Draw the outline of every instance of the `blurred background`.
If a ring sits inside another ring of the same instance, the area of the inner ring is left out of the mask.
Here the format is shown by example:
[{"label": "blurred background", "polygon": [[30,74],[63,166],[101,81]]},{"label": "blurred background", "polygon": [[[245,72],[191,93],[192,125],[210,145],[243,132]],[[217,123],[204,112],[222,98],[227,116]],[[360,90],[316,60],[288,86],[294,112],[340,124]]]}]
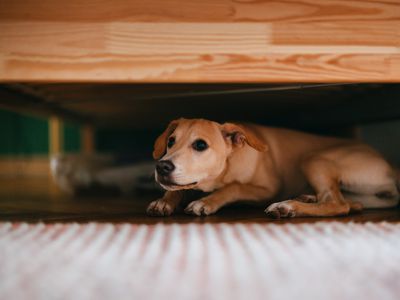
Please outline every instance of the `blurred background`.
[{"label": "blurred background", "polygon": [[[172,119],[182,117],[191,118],[195,117],[206,118],[222,122],[227,121],[236,121],[253,122],[271,126],[280,126],[327,135],[332,135],[362,139],[382,152],[394,165],[400,165],[400,123],[399,86],[394,84],[348,84],[294,85],[216,84],[212,85],[192,84],[131,85],[121,84],[58,84],[34,85],[0,85],[0,156],[0,174],[3,178],[10,177],[39,176],[46,177],[49,173],[49,157],[56,154],[103,155],[110,155],[114,158],[113,163],[117,165],[129,165],[144,161],[151,161],[152,146],[155,139]],[[21,102],[16,102],[14,98],[18,98]]]}]

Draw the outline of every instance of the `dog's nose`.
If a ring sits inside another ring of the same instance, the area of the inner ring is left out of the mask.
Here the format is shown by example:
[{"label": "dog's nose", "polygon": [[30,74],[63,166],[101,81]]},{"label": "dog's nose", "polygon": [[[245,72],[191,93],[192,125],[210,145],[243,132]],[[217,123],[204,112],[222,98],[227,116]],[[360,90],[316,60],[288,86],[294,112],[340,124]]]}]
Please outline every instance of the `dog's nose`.
[{"label": "dog's nose", "polygon": [[156,166],[156,169],[159,175],[166,176],[170,174],[175,168],[174,164],[169,160],[162,160],[164,161],[159,161]]}]

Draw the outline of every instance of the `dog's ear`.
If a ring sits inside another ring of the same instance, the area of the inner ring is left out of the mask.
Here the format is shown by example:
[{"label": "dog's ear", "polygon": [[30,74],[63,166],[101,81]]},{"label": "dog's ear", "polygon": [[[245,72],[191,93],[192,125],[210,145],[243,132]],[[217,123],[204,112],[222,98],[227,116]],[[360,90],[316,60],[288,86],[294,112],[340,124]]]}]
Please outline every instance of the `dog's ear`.
[{"label": "dog's ear", "polygon": [[232,144],[241,147],[246,143],[253,148],[260,152],[264,152],[268,150],[268,146],[258,137],[249,129],[244,126],[231,123],[225,123],[221,125],[222,133],[225,139],[231,139]]},{"label": "dog's ear", "polygon": [[165,131],[156,139],[154,146],[153,154],[153,158],[157,160],[161,158],[165,152],[166,151],[167,141],[169,137],[174,131],[177,127],[179,123],[180,120],[174,120],[169,123],[169,124]]}]

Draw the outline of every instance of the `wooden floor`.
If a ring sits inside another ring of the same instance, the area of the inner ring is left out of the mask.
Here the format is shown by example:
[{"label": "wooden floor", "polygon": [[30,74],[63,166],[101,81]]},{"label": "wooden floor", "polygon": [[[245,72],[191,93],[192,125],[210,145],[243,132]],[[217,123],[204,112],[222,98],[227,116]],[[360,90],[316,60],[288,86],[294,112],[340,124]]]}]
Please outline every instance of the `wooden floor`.
[{"label": "wooden floor", "polygon": [[321,221],[361,222],[374,221],[400,222],[400,209],[367,210],[362,213],[344,217],[332,218],[305,218],[274,220],[267,218],[263,212],[263,208],[244,206],[237,206],[224,208],[215,215],[206,217],[197,217],[185,215],[182,211],[170,217],[148,217],[145,213],[145,208],[150,201],[156,199],[158,195],[144,192],[132,197],[106,196],[91,196],[71,197],[61,194],[48,179],[0,179],[0,221],[25,222],[77,222],[81,223],[90,222],[126,222],[138,224],[173,223],[231,223],[235,222],[244,223],[252,222],[257,223],[305,223]]}]

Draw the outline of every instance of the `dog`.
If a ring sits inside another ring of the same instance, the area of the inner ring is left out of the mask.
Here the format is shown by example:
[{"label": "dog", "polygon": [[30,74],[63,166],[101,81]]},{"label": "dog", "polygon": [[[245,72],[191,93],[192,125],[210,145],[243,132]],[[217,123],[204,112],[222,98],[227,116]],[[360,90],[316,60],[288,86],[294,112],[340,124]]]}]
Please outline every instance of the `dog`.
[{"label": "dog", "polygon": [[320,217],[339,216],[360,211],[364,208],[380,208],[397,206],[399,199],[399,174],[374,148],[355,140],[320,136],[282,128],[265,127],[253,124],[219,123],[203,119],[185,119],[181,118],[170,123],[166,129],[155,141],[153,155],[156,162],[155,179],[166,191],[163,197],[150,203],[146,212],[152,216],[168,216],[174,212],[183,198],[184,192],[190,188],[212,193],[191,203],[184,209],[186,213],[200,216],[214,214],[222,207],[238,201],[253,201],[267,204],[265,211],[268,216],[275,218],[298,217]]}]

